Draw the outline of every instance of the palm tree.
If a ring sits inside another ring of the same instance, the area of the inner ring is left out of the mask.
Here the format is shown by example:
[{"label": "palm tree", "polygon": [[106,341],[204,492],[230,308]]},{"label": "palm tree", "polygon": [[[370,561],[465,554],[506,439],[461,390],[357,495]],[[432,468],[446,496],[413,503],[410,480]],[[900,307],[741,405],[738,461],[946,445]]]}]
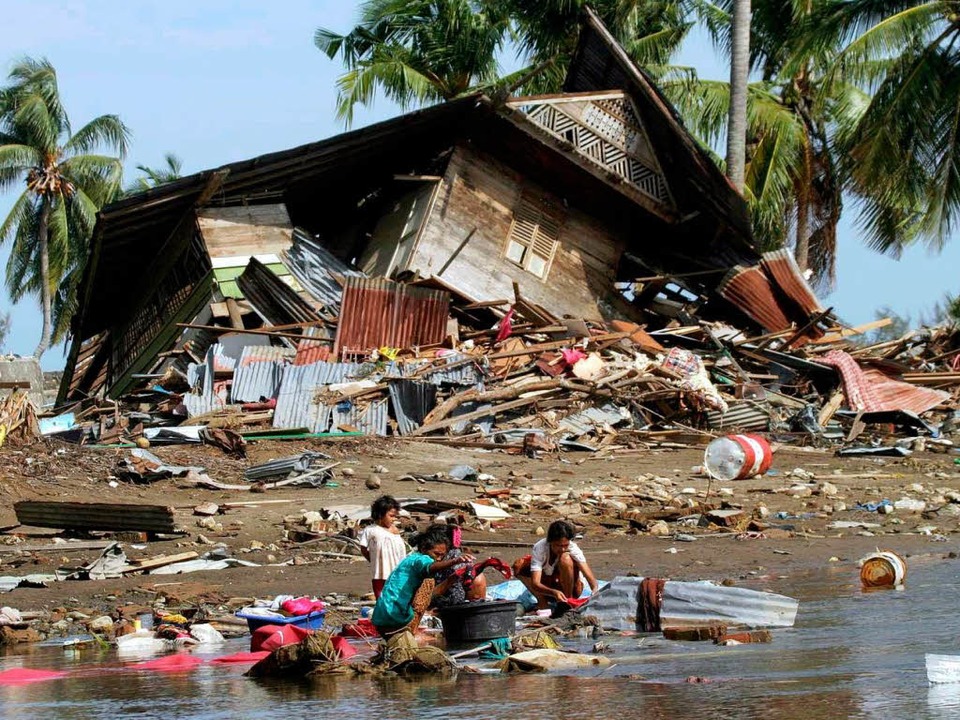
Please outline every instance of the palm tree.
[{"label": "palm tree", "polygon": [[349,125],[352,121],[355,105],[371,105],[378,89],[402,107],[452,99],[481,86],[493,83],[499,76],[497,57],[507,37],[510,22],[497,0],[369,0],[362,7],[360,23],[344,36],[323,27],[315,31],[316,46],[331,58],[340,56],[347,70],[338,80],[337,114]]},{"label": "palm tree", "polygon": [[39,296],[44,321],[35,356],[39,358],[54,340],[64,336],[75,299],[77,280],[86,255],[86,247],[98,210],[118,189],[122,170],[120,158],[92,153],[99,148],[114,150],[121,158],[126,152],[129,131],[115,115],[99,116],[74,133],[60,98],[55,69],[47,60],[25,59],[17,63],[9,74],[9,84],[0,90],[0,191],[25,185],[5,220],[0,225],[0,243],[13,240],[6,272],[7,291],[14,303],[28,295]]},{"label": "palm tree", "polygon": [[143,173],[142,177],[136,179],[134,183],[127,189],[127,193],[134,193],[141,192],[178,179],[182,178],[182,161],[178,156],[172,153],[165,153],[164,158],[164,167],[156,168],[137,164],[136,169]]},{"label": "palm tree", "polygon": [[807,43],[814,53],[825,47],[841,47],[835,70],[873,92],[873,96],[845,145],[852,188],[864,203],[861,221],[871,247],[896,256],[908,244],[921,240],[937,250],[946,242],[960,218],[960,52],[960,16],[956,3],[948,0],[832,0],[811,20]]},{"label": "palm tree", "polygon": [[731,92],[727,138],[727,175],[738,191],[743,192],[744,180],[746,143],[747,89],[749,78],[751,11],[751,0],[733,0],[733,14],[731,32],[730,88]]},{"label": "palm tree", "polygon": [[587,4],[599,18],[634,62],[655,78],[678,70],[669,64],[694,24],[696,16],[705,20],[713,9],[703,0],[547,0],[503,0],[503,4],[514,22],[517,43],[528,64],[528,68],[545,68],[525,85],[523,90],[529,94],[559,92],[577,45],[580,15]]},{"label": "palm tree", "polygon": [[[804,43],[804,20],[816,8],[809,2],[798,7],[790,0],[768,0],[755,4],[752,26],[751,66],[762,78],[748,85],[745,171],[743,192],[750,207],[755,236],[766,250],[792,243],[799,267],[811,271],[816,286],[828,290],[834,283],[837,227],[843,206],[843,193],[849,181],[842,165],[842,144],[870,99],[861,89],[833,72],[836,53],[825,50],[815,55]],[[711,145],[719,141],[729,124],[730,86],[724,82],[698,81],[666,81],[664,87],[696,134]],[[726,23],[716,21],[712,27],[717,45],[729,51],[731,44],[729,15]],[[735,0],[725,0],[720,10],[729,10]]]}]

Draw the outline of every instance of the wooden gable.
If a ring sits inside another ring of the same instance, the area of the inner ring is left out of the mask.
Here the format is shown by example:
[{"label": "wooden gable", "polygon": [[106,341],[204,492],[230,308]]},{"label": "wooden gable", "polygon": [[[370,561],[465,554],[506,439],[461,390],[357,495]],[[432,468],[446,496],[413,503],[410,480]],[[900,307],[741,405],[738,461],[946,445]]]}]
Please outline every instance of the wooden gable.
[{"label": "wooden gable", "polygon": [[576,153],[622,178],[642,193],[663,207],[672,210],[675,206],[664,174],[636,108],[628,95],[621,91],[601,93],[523,97],[512,100],[507,104],[524,113],[528,119],[553,136],[571,144]]}]

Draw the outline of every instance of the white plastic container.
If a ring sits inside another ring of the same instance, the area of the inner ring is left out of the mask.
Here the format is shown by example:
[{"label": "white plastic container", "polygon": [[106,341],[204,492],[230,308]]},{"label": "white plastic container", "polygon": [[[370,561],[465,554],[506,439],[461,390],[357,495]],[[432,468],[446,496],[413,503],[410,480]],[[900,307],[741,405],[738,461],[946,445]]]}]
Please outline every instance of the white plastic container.
[{"label": "white plastic container", "polygon": [[757,435],[741,435],[724,436],[713,440],[707,447],[704,454],[704,467],[711,476],[722,481],[748,478],[765,472],[771,467],[773,456],[772,449],[765,439]]}]

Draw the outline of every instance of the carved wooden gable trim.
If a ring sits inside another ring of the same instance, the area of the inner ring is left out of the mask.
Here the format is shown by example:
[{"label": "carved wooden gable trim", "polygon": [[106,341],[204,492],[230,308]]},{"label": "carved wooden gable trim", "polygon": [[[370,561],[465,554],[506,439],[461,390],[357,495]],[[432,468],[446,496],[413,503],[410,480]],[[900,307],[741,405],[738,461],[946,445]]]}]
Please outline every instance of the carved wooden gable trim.
[{"label": "carved wooden gable trim", "polygon": [[674,204],[665,179],[647,134],[631,99],[624,93],[618,91],[600,94],[565,96],[534,96],[510,101],[509,105],[522,111],[533,122],[554,136],[571,143],[578,154],[621,177],[647,196],[667,208],[674,209]]}]

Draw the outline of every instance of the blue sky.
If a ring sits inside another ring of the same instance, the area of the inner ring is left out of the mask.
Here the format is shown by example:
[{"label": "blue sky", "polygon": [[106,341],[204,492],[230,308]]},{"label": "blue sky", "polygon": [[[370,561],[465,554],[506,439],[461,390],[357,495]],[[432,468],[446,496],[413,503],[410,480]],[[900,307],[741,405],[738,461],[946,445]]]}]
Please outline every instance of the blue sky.
[{"label": "blue sky", "polygon": [[[343,130],[334,118],[335,80],[341,68],[314,48],[311,38],[318,25],[344,31],[354,23],[359,3],[346,0],[286,0],[275,5],[257,0],[163,0],[72,2],[68,0],[5,0],[0,35],[0,68],[4,77],[13,61],[25,55],[48,58],[58,70],[61,92],[75,129],[100,113],[118,113],[134,134],[127,166],[132,178],[134,165],[161,166],[165,152],[175,152],[183,161],[185,174],[323,138]],[[937,256],[915,247],[898,262],[864,248],[849,212],[840,233],[837,291],[822,299],[851,325],[873,320],[875,309],[887,304],[902,314],[918,315],[947,293],[960,291],[960,243],[955,242]],[[11,312],[12,330],[3,350],[29,355],[39,339],[40,319],[37,302],[30,300],[11,307],[5,292],[0,290],[0,312]],[[704,77],[724,78],[727,71],[701,37],[694,37],[684,50],[682,61],[695,66]],[[396,115],[399,109],[382,100],[370,109],[358,110],[355,127]],[[58,346],[42,358],[46,370],[63,366],[64,350]],[[13,197],[0,195],[0,211],[5,217]],[[6,264],[7,250],[0,248],[0,265]],[[148,268],[130,268],[130,272],[148,272]]]}]

